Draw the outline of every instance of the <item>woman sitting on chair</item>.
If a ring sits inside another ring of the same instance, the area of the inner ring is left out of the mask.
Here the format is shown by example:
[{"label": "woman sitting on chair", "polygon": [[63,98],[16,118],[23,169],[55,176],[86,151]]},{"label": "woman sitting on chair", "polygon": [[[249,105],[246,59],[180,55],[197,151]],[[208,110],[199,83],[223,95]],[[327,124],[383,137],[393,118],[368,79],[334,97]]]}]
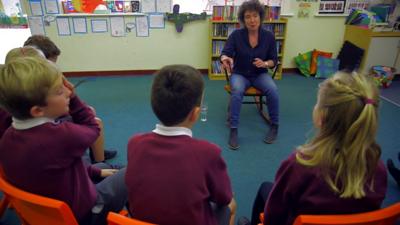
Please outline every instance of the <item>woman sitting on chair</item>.
[{"label": "woman sitting on chair", "polygon": [[225,45],[221,55],[221,61],[223,66],[229,73],[232,71],[230,82],[231,90],[230,109],[230,133],[228,145],[231,149],[235,149],[239,148],[238,137],[238,128],[240,112],[243,96],[247,88],[253,86],[262,92],[267,98],[267,105],[271,123],[269,131],[264,139],[265,143],[273,143],[276,139],[278,131],[279,115],[279,99],[276,85],[272,79],[268,74],[268,68],[272,68],[276,65],[277,57],[276,42],[273,34],[262,27],[261,23],[265,15],[264,6],[257,0],[251,0],[245,2],[240,6],[238,14],[238,19],[244,27],[236,30],[230,35]]}]

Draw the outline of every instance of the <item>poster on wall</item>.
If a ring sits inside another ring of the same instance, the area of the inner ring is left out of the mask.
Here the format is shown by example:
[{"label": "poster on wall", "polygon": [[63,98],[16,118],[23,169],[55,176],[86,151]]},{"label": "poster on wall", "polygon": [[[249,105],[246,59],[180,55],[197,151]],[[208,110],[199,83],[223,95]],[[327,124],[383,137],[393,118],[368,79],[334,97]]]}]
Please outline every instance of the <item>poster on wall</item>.
[{"label": "poster on wall", "polygon": [[139,37],[148,37],[149,35],[149,25],[147,16],[140,16],[136,17],[136,36]]},{"label": "poster on wall", "polygon": [[343,14],[345,10],[346,2],[346,0],[321,0],[320,2],[318,14]]},{"label": "poster on wall", "polygon": [[91,21],[92,33],[103,33],[108,32],[108,28],[107,21],[106,19],[92,19]]},{"label": "poster on wall", "polygon": [[67,36],[71,35],[71,31],[70,27],[69,18],[67,17],[65,18],[57,18],[56,21],[58,33],[59,36]]},{"label": "poster on wall", "polygon": [[120,16],[122,17],[110,17],[110,24],[111,36],[116,37],[121,37],[125,36],[125,26],[124,17]]},{"label": "poster on wall", "polygon": [[29,17],[28,18],[29,26],[32,35],[45,35],[45,31],[44,26],[43,17],[39,16],[31,16]]},{"label": "poster on wall", "polygon": [[162,13],[171,13],[172,3],[172,1],[170,0],[157,0],[156,3],[157,12]]},{"label": "poster on wall", "polygon": [[58,1],[56,0],[45,0],[44,3],[47,15],[48,14],[59,14],[60,12],[59,13]]},{"label": "poster on wall", "polygon": [[40,0],[30,0],[29,3],[32,16],[41,16],[43,15],[42,4]]},{"label": "poster on wall", "polygon": [[300,3],[299,4],[298,14],[298,18],[309,18],[310,16],[311,7],[311,3],[302,2]]},{"label": "poster on wall", "polygon": [[368,8],[370,4],[369,0],[347,0],[347,5],[345,11],[346,14],[349,14],[352,9],[368,9]]},{"label": "poster on wall", "polygon": [[149,13],[156,12],[156,4],[155,0],[142,0],[141,3],[141,12],[144,13]]}]

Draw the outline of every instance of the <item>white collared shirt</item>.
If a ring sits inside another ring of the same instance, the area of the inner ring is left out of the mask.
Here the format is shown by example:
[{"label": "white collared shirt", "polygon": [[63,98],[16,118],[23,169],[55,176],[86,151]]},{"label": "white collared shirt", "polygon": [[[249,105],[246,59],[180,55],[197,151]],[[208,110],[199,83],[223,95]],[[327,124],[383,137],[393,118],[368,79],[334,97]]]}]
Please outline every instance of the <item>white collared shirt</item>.
[{"label": "white collared shirt", "polygon": [[171,127],[165,126],[161,124],[156,124],[156,127],[152,132],[159,134],[159,135],[170,136],[186,135],[192,137],[192,132],[189,128],[183,127]]},{"label": "white collared shirt", "polygon": [[17,119],[13,117],[12,118],[12,126],[17,130],[24,130],[41,125],[48,122],[55,123],[56,123],[54,119],[52,119],[44,117],[33,118],[22,120]]}]

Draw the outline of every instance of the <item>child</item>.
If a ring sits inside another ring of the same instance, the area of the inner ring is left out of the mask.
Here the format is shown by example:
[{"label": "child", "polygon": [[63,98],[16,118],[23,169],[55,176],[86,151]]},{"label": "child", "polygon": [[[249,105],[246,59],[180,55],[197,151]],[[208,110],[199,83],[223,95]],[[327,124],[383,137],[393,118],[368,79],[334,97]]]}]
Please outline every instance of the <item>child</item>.
[{"label": "child", "polygon": [[134,136],[128,142],[128,162],[125,180],[128,190],[129,210],[134,218],[157,224],[170,225],[184,224],[203,225],[218,224],[212,208],[226,206],[232,201],[232,191],[224,160],[221,156],[221,151],[219,147],[206,141],[193,138],[191,129],[199,117],[200,107],[203,94],[204,82],[201,74],[194,68],[184,65],[170,65],[162,68],[155,76],[152,87],[151,101],[152,109],[162,124],[157,124],[153,132]]},{"label": "child", "polygon": [[[12,120],[10,115],[7,111],[3,110],[0,106],[0,140],[3,134],[6,130],[7,129],[11,126]],[[5,65],[0,65],[0,70],[3,66]]]},{"label": "child", "polygon": [[[33,46],[41,50],[47,59],[55,63],[57,62],[58,57],[61,53],[60,49],[56,46],[54,42],[47,37],[42,35],[34,35],[25,40],[24,46]],[[101,130],[100,135],[96,141],[91,145],[90,150],[90,155],[92,162],[102,162],[106,160],[111,159],[115,157],[118,151],[112,150],[106,150],[104,147],[104,138],[103,123],[100,118],[96,117],[96,120]]]},{"label": "child", "polygon": [[[91,109],[78,98],[73,92],[73,88],[64,78],[59,70],[47,60],[36,57],[20,57],[10,61],[0,68],[0,105],[12,115],[13,119],[12,127],[8,128],[0,140],[0,163],[8,180],[14,185],[26,191],[56,199],[66,202],[71,208],[80,224],[106,224],[106,216],[109,211],[120,211],[127,200],[127,194],[123,179],[126,170],[101,170],[93,166],[85,166],[81,158],[85,151],[95,140],[98,136],[100,131]],[[55,119],[67,113],[71,115],[73,122],[67,121],[60,122]],[[95,186],[88,177],[104,177],[106,178]]]},{"label": "child", "polygon": [[387,175],[384,163],[380,160],[381,148],[376,142],[376,135],[378,123],[378,107],[379,99],[377,87],[370,79],[363,75],[352,73],[338,72],[337,74],[321,83],[319,87],[318,98],[313,113],[313,123],[318,130],[314,138],[308,143],[301,146],[282,163],[276,175],[275,180],[264,209],[264,202],[272,185],[267,182],[263,184],[256,199],[253,209],[253,216],[251,224],[257,224],[259,212],[264,211],[265,217],[264,224],[276,224],[287,225],[292,224],[298,215],[307,214],[344,214],[359,213],[379,209],[386,193],[387,185]]},{"label": "child", "polygon": [[[15,48],[11,50],[7,53],[5,61],[6,63],[12,60],[13,59],[24,56],[25,57],[29,56],[36,57],[40,57],[45,58],[45,56],[38,50],[31,46],[26,46],[28,47],[19,48]],[[11,126],[12,122],[12,119],[10,114],[6,111],[4,109],[0,108],[0,139],[6,130],[6,129]],[[0,65],[3,66],[5,65]]]},{"label": "child", "polygon": [[54,42],[49,39],[48,37],[41,35],[33,35],[27,39],[24,43],[24,46],[33,46],[41,50],[47,59],[55,63],[57,62],[58,57],[61,53],[60,49],[56,46]]}]

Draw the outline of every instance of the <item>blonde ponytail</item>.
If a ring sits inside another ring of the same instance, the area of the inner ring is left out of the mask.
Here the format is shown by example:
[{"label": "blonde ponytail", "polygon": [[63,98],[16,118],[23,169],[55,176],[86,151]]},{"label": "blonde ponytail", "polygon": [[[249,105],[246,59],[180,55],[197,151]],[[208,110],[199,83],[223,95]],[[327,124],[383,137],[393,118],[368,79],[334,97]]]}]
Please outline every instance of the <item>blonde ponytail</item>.
[{"label": "blonde ponytail", "polygon": [[[378,99],[378,90],[374,83],[368,78],[360,74],[339,72],[332,77],[324,81],[320,86],[317,104],[315,110],[321,111],[323,116],[321,126],[317,134],[310,142],[299,147],[299,151],[297,155],[297,161],[301,164],[307,166],[318,166],[320,167],[325,180],[335,193],[339,193],[341,198],[361,198],[365,196],[365,190],[364,190],[366,183],[372,191],[373,183],[373,175],[381,153],[380,147],[376,143],[375,138],[378,125],[378,120],[377,109],[379,104]],[[372,180],[370,184],[367,184],[368,180]]]}]

